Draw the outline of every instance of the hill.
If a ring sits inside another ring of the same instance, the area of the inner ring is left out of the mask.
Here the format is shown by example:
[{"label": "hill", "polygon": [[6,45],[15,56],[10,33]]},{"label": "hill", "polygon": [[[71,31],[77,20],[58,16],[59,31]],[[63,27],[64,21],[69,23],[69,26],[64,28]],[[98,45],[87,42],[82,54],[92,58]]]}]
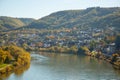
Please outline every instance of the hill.
[{"label": "hill", "polygon": [[0,31],[10,30],[13,29],[25,26],[34,21],[34,19],[28,18],[16,18],[3,16],[0,16]]},{"label": "hill", "polygon": [[56,12],[42,18],[38,20],[37,20],[30,18],[17,18],[1,16],[0,19],[0,31],[2,31],[14,29],[19,28],[21,29],[22,27],[25,28],[29,28],[34,29],[32,28],[39,29],[53,29],[66,28],[79,27],[77,28],[88,27],[114,27],[119,28],[120,22],[120,9],[119,7],[105,8],[95,7],[91,7],[93,8],[89,8],[80,10],[68,10]]},{"label": "hill", "polygon": [[93,8],[89,8],[81,10],[69,10],[56,12],[44,17],[40,19],[35,21],[29,25],[25,27],[27,28],[31,28],[44,29],[42,28],[49,29],[56,29],[65,27],[67,28],[78,27],[82,28],[80,27],[110,27],[108,26],[112,27],[110,26],[115,27],[119,27],[120,23],[120,9],[119,7],[109,8],[91,7]]},{"label": "hill", "polygon": [[17,18],[24,23],[26,25],[30,24],[32,22],[36,20],[32,18]]}]

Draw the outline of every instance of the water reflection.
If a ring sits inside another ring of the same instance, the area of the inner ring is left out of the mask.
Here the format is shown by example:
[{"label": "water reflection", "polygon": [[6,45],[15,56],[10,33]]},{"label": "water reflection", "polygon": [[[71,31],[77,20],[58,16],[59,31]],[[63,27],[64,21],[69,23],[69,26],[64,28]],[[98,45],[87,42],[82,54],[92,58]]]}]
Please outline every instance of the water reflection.
[{"label": "water reflection", "polygon": [[[31,64],[27,64],[27,65],[19,67],[20,68],[15,68],[14,73],[16,76],[21,76],[25,71],[29,69],[30,65]],[[9,80],[9,76],[14,72],[8,72],[0,75],[0,80]]]},{"label": "water reflection", "polygon": [[0,75],[0,80],[2,80],[2,79],[7,77],[11,75],[10,74],[13,72],[7,72],[9,73],[1,74]]},{"label": "water reflection", "polygon": [[28,64],[19,68],[15,69],[14,74],[15,72],[15,75],[19,76],[25,72],[25,71],[29,69],[30,65],[31,64]]}]

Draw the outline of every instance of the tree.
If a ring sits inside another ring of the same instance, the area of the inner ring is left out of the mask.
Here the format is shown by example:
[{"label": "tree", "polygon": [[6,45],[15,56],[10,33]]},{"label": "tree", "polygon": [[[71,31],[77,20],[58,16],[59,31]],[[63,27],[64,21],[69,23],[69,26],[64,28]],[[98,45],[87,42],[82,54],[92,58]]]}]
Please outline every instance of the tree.
[{"label": "tree", "polygon": [[4,46],[0,47],[0,64],[11,64],[11,62],[15,65],[25,65],[29,63],[30,63],[30,54],[23,49],[19,47],[14,45],[9,45],[11,46]]},{"label": "tree", "polygon": [[71,47],[70,50],[71,53],[77,53],[78,50],[77,45],[76,47],[75,45]]},{"label": "tree", "polygon": [[79,54],[77,55],[85,54],[85,49],[84,51],[81,47],[79,48],[77,53]]},{"label": "tree", "polygon": [[92,51],[95,47],[96,49],[96,44],[97,44],[93,39],[90,43],[90,51]]},{"label": "tree", "polygon": [[115,42],[116,51],[119,52],[120,52],[120,36],[117,36]]}]

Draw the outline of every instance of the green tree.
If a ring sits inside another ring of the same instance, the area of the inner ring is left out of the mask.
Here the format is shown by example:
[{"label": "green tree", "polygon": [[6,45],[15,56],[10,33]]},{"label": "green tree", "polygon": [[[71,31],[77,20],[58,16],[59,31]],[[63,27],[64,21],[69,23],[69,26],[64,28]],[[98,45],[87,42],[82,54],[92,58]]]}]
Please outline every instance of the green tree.
[{"label": "green tree", "polygon": [[117,36],[115,41],[115,45],[117,52],[119,52],[120,54],[120,36]]}]

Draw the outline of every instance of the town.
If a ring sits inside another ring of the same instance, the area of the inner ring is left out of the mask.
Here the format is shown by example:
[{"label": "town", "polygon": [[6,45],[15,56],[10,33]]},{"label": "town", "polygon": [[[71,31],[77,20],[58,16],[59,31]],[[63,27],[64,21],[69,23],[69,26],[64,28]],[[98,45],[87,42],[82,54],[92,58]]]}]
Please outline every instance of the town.
[{"label": "town", "polygon": [[22,47],[27,50],[43,50],[42,48],[58,47],[69,48],[73,47],[73,46],[78,49],[83,46],[89,47],[88,48],[92,51],[100,51],[105,54],[109,55],[113,55],[111,54],[115,53],[115,39],[116,35],[119,35],[119,30],[112,27],[104,28],[81,28],[73,27],[72,29],[66,28],[59,29],[55,30],[49,30],[43,29],[45,30],[30,29],[14,30],[16,31],[3,32],[5,33],[1,34],[1,40],[0,45],[6,45],[11,43],[15,43],[17,45]]}]

